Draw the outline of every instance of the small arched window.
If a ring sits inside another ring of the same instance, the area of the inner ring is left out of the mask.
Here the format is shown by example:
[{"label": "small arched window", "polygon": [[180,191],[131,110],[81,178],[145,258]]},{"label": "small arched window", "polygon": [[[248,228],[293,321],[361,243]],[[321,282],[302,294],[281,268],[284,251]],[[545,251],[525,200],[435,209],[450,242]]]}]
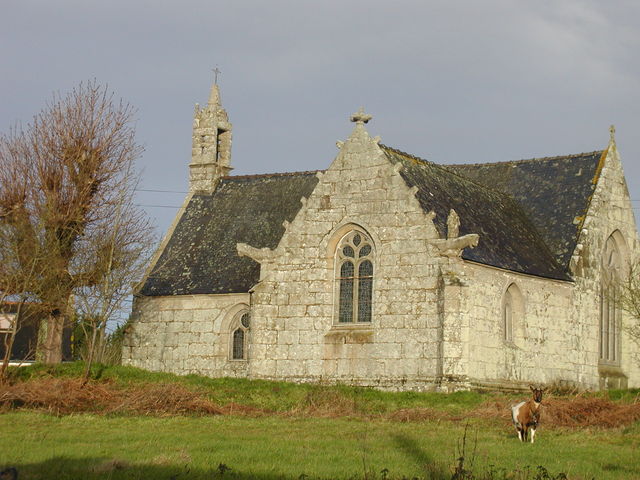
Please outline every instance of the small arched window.
[{"label": "small arched window", "polygon": [[250,325],[250,316],[248,311],[241,311],[236,317],[232,323],[231,346],[231,360],[247,360],[247,352],[248,332]]},{"label": "small arched window", "polygon": [[600,363],[619,365],[620,333],[619,284],[622,277],[621,273],[622,263],[619,248],[612,234],[605,243],[604,254],[602,265],[601,282],[600,309],[599,353]]},{"label": "small arched window", "polygon": [[372,316],[373,267],[373,243],[367,235],[358,230],[353,230],[340,241],[336,253],[336,280],[338,292],[338,323],[345,323],[358,322],[362,323],[371,322]]}]

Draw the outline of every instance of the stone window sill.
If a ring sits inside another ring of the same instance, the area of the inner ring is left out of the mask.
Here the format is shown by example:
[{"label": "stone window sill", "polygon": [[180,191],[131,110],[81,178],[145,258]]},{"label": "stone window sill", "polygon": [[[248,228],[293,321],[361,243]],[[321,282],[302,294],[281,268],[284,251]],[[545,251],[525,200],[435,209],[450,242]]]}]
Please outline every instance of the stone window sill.
[{"label": "stone window sill", "polygon": [[611,363],[607,363],[601,360],[598,365],[598,371],[600,375],[603,375],[615,377],[619,377],[626,376],[623,371],[619,364]]},{"label": "stone window sill", "polygon": [[326,343],[337,344],[358,344],[373,343],[374,331],[370,323],[352,323],[354,324],[338,325],[333,325],[329,331],[324,336]]},{"label": "stone window sill", "polygon": [[354,331],[362,332],[369,331],[373,332],[373,327],[371,322],[362,323],[348,322],[350,323],[346,323],[333,324],[331,327],[330,332],[335,331],[335,332]]}]

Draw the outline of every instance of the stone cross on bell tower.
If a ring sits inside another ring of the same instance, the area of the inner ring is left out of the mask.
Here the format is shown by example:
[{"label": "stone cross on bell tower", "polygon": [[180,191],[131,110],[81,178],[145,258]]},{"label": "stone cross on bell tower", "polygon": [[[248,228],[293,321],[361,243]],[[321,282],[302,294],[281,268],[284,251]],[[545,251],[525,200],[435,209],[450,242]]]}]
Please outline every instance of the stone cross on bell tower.
[{"label": "stone cross on bell tower", "polygon": [[208,104],[202,108],[196,103],[194,115],[192,143],[192,159],[189,165],[190,173],[189,191],[213,192],[221,176],[228,175],[232,168],[230,165],[231,155],[232,126],[229,122],[226,110],[221,106],[219,89],[217,83],[217,77],[220,72],[217,67],[214,71],[215,79],[211,89]]},{"label": "stone cross on bell tower", "polygon": [[373,118],[371,114],[366,114],[363,107],[360,107],[358,111],[350,116],[350,121],[362,125],[367,123]]}]

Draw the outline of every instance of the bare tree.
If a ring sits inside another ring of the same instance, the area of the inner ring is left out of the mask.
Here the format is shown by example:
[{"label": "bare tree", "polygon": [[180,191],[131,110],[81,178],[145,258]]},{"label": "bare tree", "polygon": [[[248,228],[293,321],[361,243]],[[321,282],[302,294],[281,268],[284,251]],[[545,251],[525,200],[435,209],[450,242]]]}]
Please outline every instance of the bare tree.
[{"label": "bare tree", "polygon": [[640,343],[640,261],[631,264],[625,277],[620,283],[620,292],[618,301],[621,308],[632,316],[635,320],[633,324],[628,328],[628,332],[636,341]]},{"label": "bare tree", "polygon": [[[8,328],[1,331],[3,352],[2,361],[0,368],[0,384],[7,380],[8,366],[12,357],[14,344],[21,330],[26,327],[33,332],[37,331],[39,319],[42,315],[41,305],[37,300],[36,293],[39,289],[38,281],[39,275],[36,269],[41,260],[36,250],[33,258],[27,259],[20,240],[24,237],[18,229],[2,228],[4,223],[0,222],[0,313],[8,323]],[[22,255],[23,263],[16,260],[17,255]],[[35,347],[31,353],[35,353]]]},{"label": "bare tree", "polygon": [[[131,294],[134,286],[145,270],[154,243],[150,228],[141,228],[147,225],[147,217],[134,207],[133,199],[136,183],[130,181],[121,185],[120,196],[112,223],[103,231],[98,231],[94,244],[96,248],[90,253],[99,274],[98,278],[81,286],[76,293],[76,310],[85,320],[82,325],[89,328],[85,331],[86,345],[85,360],[86,364],[84,378],[88,379],[91,366],[94,361],[104,362],[107,323],[122,307],[124,302]],[[133,178],[132,172],[126,172],[126,178]]]},{"label": "bare tree", "polygon": [[[26,361],[35,353],[36,347],[35,343],[37,336],[32,334],[37,331],[40,314],[38,305],[28,301],[26,296],[20,296],[18,301],[7,301],[0,293],[0,316],[3,320],[8,321],[8,329],[0,331],[0,337],[2,337],[3,356],[0,366],[0,384],[6,383],[8,376],[8,368],[10,363],[14,358],[14,354],[18,356],[17,361]],[[26,338],[23,338],[21,343],[14,353],[14,346],[20,332],[26,330]]]},{"label": "bare tree", "polygon": [[[132,202],[132,194],[138,177],[134,173],[133,163],[143,150],[134,140],[133,109],[127,104],[114,101],[113,95],[95,81],[80,85],[64,97],[56,95],[25,129],[17,128],[0,138],[0,163],[8,173],[0,177],[0,227],[19,237],[20,248],[2,261],[14,261],[24,271],[34,264],[37,278],[29,280],[23,292],[7,291],[11,294],[31,293],[46,310],[46,332],[41,347],[43,360],[48,363],[59,363],[62,357],[62,334],[72,312],[74,296],[113,281],[105,279],[117,272],[139,252],[149,245],[151,232],[150,224]],[[101,292],[112,291],[111,286]]]},{"label": "bare tree", "polygon": [[0,141],[0,201],[0,311],[10,323],[2,335],[4,352],[0,369],[0,383],[6,381],[9,363],[12,357],[14,343],[21,329],[25,325],[27,306],[30,314],[37,317],[31,320],[36,323],[40,303],[36,301],[41,290],[40,281],[42,277],[39,270],[45,262],[40,243],[36,241],[36,232],[41,230],[39,225],[30,223],[26,204],[27,188],[26,182],[19,180],[27,177],[27,165],[7,160],[21,155],[25,148],[24,142],[9,143]]}]

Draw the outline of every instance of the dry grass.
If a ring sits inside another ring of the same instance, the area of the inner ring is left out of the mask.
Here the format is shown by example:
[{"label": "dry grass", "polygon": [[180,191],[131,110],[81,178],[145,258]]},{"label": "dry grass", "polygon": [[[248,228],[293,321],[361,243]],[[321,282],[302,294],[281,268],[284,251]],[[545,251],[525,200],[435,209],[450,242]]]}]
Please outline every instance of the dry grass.
[{"label": "dry grass", "polygon": [[[124,386],[108,380],[91,381],[83,385],[79,378],[56,378],[44,377],[0,386],[0,412],[15,409],[27,409],[44,411],[57,415],[82,413],[157,416],[194,415],[227,415],[255,417],[269,415],[300,416],[322,418],[356,417],[383,418],[396,422],[457,421],[474,418],[510,424],[510,406],[514,401],[504,396],[494,396],[479,406],[457,415],[430,407],[410,408],[401,408],[379,414],[367,413],[356,397],[332,388],[312,388],[295,406],[284,412],[276,413],[236,402],[218,405],[211,401],[203,391],[191,389],[177,383],[142,383]],[[543,401],[542,424],[547,427],[580,428],[592,427],[613,428],[630,425],[640,420],[640,401],[637,397],[633,403],[614,402],[602,397],[578,394],[566,396],[550,396]]]},{"label": "dry grass", "polygon": [[[579,394],[575,395],[543,399],[541,417],[541,424],[551,427],[580,428],[590,427],[609,428],[623,427],[632,424],[640,419],[640,403],[637,398],[633,403],[618,403],[604,398]],[[501,418],[506,422],[511,423],[510,408],[514,402],[504,398],[497,398],[486,402],[469,413],[471,417],[496,419]]]},{"label": "dry grass", "polygon": [[2,409],[22,408],[42,410],[58,415],[81,412],[105,411],[107,406],[116,401],[114,389],[107,383],[98,383],[90,382],[83,386],[80,379],[62,379],[48,378],[0,386],[0,405]]},{"label": "dry grass", "polygon": [[442,412],[429,408],[403,408],[405,409],[400,409],[387,414],[387,418],[391,420],[404,423],[411,422],[434,421],[446,419],[453,419],[453,417]]},{"label": "dry grass", "polygon": [[631,404],[616,403],[606,399],[597,397],[591,398],[578,396],[567,399],[560,399],[552,398],[547,402],[543,402],[544,407],[543,414],[547,424],[559,427],[593,427],[612,428],[626,426],[640,420],[640,403],[637,401]]},{"label": "dry grass", "polygon": [[220,407],[220,413],[224,415],[231,415],[253,417],[260,417],[273,414],[273,412],[257,408],[252,406],[239,404],[234,402],[230,402]]},{"label": "dry grass", "polygon": [[156,416],[190,414],[200,415],[204,414],[209,415],[222,414],[223,410],[198,393],[176,384],[152,384],[118,389],[112,382],[89,382],[83,385],[80,379],[42,378],[0,387],[0,408],[4,409],[21,408],[43,410],[56,415],[64,415],[73,413],[122,414],[151,415]]}]

